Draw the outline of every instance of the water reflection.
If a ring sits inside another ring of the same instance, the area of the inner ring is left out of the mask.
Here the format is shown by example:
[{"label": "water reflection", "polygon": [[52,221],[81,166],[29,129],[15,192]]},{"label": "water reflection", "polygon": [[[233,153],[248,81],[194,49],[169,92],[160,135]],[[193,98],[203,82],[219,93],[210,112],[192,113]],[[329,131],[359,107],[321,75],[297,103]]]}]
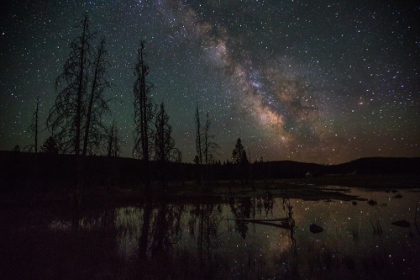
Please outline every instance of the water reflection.
[{"label": "water reflection", "polygon": [[127,259],[133,258],[137,254],[138,242],[138,238],[140,235],[141,227],[140,223],[142,212],[141,208],[135,207],[124,207],[115,209],[115,225],[117,232],[116,240],[118,245],[118,251],[119,255]]},{"label": "water reflection", "polygon": [[[85,216],[75,222],[53,221],[50,225],[50,229],[59,230],[74,228],[107,231],[113,228],[118,254],[129,263],[136,263],[139,270],[132,273],[152,278],[162,274],[177,278],[229,278],[233,279],[250,278],[267,278],[280,277],[293,279],[298,278],[351,277],[354,273],[362,278],[381,276],[415,275],[420,269],[415,264],[419,262],[420,238],[415,226],[417,222],[417,204],[420,199],[419,192],[400,191],[402,197],[396,198],[385,192],[368,192],[360,190],[352,190],[350,194],[366,201],[373,199],[379,203],[374,205],[338,200],[309,201],[285,196],[275,197],[270,191],[258,197],[235,196],[229,197],[222,203],[202,202],[182,204],[172,203],[164,200],[154,201],[137,206],[123,207]],[[310,224],[319,224],[324,230],[316,235],[310,232]],[[397,221],[408,221],[402,226],[395,226]],[[381,274],[376,274],[377,270],[381,270]]]},{"label": "water reflection", "polygon": [[[282,202],[283,213],[287,211],[287,217],[278,217],[273,219],[269,219],[269,213],[273,215],[274,200],[273,196],[268,192],[266,197],[252,198],[230,198],[229,202],[231,210],[235,217],[236,226],[241,235],[241,237],[245,239],[248,228],[247,224],[251,223],[254,224],[270,226],[288,230],[290,233],[290,239],[295,243],[294,233],[295,225],[295,221],[293,217],[293,207],[289,198],[283,195]],[[264,216],[262,210],[262,205],[264,205]],[[259,217],[257,220],[257,212]]]}]

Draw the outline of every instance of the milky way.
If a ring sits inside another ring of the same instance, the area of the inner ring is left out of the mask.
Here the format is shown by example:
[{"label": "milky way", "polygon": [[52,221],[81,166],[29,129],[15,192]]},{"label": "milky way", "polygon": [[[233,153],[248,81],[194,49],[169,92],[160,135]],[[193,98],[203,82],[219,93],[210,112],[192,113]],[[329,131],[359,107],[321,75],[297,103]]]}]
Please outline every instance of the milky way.
[{"label": "milky way", "polygon": [[[122,156],[131,156],[133,141],[133,69],[140,40],[146,40],[147,63],[150,67],[149,81],[154,84],[153,98],[156,103],[165,101],[177,146],[181,149],[184,161],[191,162],[194,157],[194,111],[197,104],[204,115],[207,111],[212,118],[212,130],[221,148],[219,158],[222,162],[229,159],[237,138],[241,139],[252,159],[277,160],[293,160],[323,163],[337,163],[370,156],[420,156],[420,129],[419,125],[420,99],[420,30],[416,21],[420,16],[420,5],[409,6],[388,1],[242,1],[238,0],[180,1],[171,0],[145,1],[75,1],[66,2],[20,1],[1,5],[0,46],[0,105],[1,111],[0,150],[10,150],[17,144],[23,147],[32,142],[28,130],[38,94],[41,101],[41,121],[45,119],[55,98],[54,81],[61,71],[69,52],[69,43],[79,32],[75,27],[87,11],[92,20],[91,28],[97,32],[97,37],[106,36],[111,67],[109,74],[115,86],[105,94],[118,100],[110,106],[114,114],[105,120],[110,124],[114,119],[124,140]],[[42,131],[41,142],[48,137],[48,131]]]}]

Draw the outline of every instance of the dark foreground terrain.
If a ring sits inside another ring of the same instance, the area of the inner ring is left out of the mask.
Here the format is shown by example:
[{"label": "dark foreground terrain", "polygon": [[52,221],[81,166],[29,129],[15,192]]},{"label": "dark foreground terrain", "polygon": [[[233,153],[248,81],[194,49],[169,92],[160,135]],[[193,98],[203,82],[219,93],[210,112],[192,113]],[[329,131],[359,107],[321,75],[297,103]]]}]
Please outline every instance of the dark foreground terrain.
[{"label": "dark foreground terrain", "polygon": [[[200,187],[194,181],[180,185],[169,185],[165,190],[153,184],[153,195],[146,202],[140,187],[98,187],[85,189],[82,204],[76,208],[63,188],[34,192],[10,192],[1,196],[0,219],[1,279],[274,279],[394,279],[400,277],[404,279],[416,279],[420,272],[420,232],[419,228],[420,182],[418,176],[397,175],[367,176],[356,175],[276,180],[266,180],[249,182],[229,181],[212,182]],[[319,227],[322,232],[312,233],[312,225]]]},{"label": "dark foreground terrain", "polygon": [[245,177],[232,165],[215,165],[210,168],[207,179],[199,183],[197,166],[187,164],[169,165],[166,185],[160,183],[158,170],[153,171],[150,197],[146,200],[142,183],[142,167],[140,162],[132,159],[111,159],[93,156],[88,160],[86,182],[80,206],[74,203],[75,170],[73,157],[60,155],[38,155],[19,153],[0,153],[1,172],[0,207],[0,279],[275,279],[416,279],[420,273],[420,217],[420,180],[418,159],[389,159],[385,158],[363,159],[341,165],[331,166],[291,162],[254,163]]}]

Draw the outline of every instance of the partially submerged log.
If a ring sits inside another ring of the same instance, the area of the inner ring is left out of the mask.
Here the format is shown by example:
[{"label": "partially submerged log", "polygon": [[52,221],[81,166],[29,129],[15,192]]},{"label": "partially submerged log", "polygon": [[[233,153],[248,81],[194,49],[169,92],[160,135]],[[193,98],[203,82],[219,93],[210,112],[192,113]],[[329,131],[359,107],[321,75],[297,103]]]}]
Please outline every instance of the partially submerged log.
[{"label": "partially submerged log", "polygon": [[[269,219],[242,219],[238,218],[240,219],[233,219],[240,222],[247,222],[251,223],[264,225],[277,227],[278,228],[289,229],[287,230],[293,229],[295,225],[295,221],[294,220],[289,218]],[[278,224],[273,222],[281,222]]]},{"label": "partially submerged log", "polygon": [[289,218],[285,218],[269,219],[250,219],[242,218],[238,218],[236,219],[232,219],[237,221],[254,222],[270,222],[285,221],[289,220]]},{"label": "partially submerged log", "polygon": [[410,223],[406,220],[402,220],[400,221],[392,222],[392,224],[400,227],[406,227],[404,228],[410,227]]}]

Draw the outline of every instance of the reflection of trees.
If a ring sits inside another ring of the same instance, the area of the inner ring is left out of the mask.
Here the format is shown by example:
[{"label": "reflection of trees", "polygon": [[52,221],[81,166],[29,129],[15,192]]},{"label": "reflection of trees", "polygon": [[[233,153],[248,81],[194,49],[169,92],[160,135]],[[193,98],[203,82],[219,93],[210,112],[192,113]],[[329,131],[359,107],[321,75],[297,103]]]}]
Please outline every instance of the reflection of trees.
[{"label": "reflection of trees", "polygon": [[167,204],[164,200],[158,204],[157,210],[153,211],[153,203],[146,203],[144,207],[143,218],[143,222],[139,244],[139,259],[142,261],[147,261],[148,259],[161,258],[169,254],[172,249],[172,244],[174,243],[174,239],[181,233],[180,222],[181,216],[184,206],[178,206]]},{"label": "reflection of trees", "polygon": [[132,258],[136,253],[138,249],[137,244],[138,239],[141,230],[140,225],[138,222],[142,214],[140,209],[137,207],[123,207],[119,208],[116,208],[114,212],[115,220],[115,226],[117,237],[118,248],[119,254],[127,259]]},{"label": "reflection of trees", "polygon": [[295,226],[295,221],[293,217],[293,207],[290,202],[289,198],[284,197],[283,200],[282,207],[283,205],[283,211],[286,212],[287,210],[287,217],[275,219],[258,220],[248,221],[251,222],[256,223],[264,225],[271,226],[288,230],[290,234],[290,237],[294,244],[295,244],[294,232]]},{"label": "reflection of trees", "polygon": [[[250,218],[251,210],[253,204],[250,198],[235,197],[231,197],[229,200],[229,204],[232,212],[236,219],[245,219]],[[248,230],[248,226],[246,222],[238,220],[236,220],[236,222],[237,230],[241,233],[241,237],[245,239]]]},{"label": "reflection of trees", "polygon": [[211,272],[211,253],[214,248],[217,244],[215,243],[218,237],[218,228],[222,218],[222,210],[221,205],[217,205],[210,203],[205,204],[198,204],[194,206],[190,212],[190,219],[188,223],[190,232],[191,235],[195,237],[195,228],[197,225],[197,247],[200,269],[201,272],[207,274]]},{"label": "reflection of trees", "polygon": [[[293,215],[293,207],[291,204],[289,199],[285,197],[283,199],[283,211],[287,213],[287,217],[271,219],[267,219],[268,216],[272,211],[274,204],[273,196],[268,192],[266,197],[252,198],[245,198],[231,197],[229,202],[233,215],[234,213],[237,230],[241,233],[241,237],[245,239],[248,229],[248,223],[251,223],[272,226],[289,230],[291,240],[295,242],[294,234],[295,222]],[[259,215],[259,219],[256,219],[257,212]]]},{"label": "reflection of trees", "polygon": [[260,218],[267,217],[272,210],[274,205],[274,201],[273,196],[269,193],[267,193],[267,196],[263,197],[254,198],[244,197],[231,197],[229,200],[229,204],[232,212],[235,217],[236,224],[237,230],[241,233],[241,237],[245,239],[248,229],[248,222],[243,219],[256,218],[257,214]]},{"label": "reflection of trees", "polygon": [[172,245],[174,242],[176,237],[178,237],[181,231],[180,224],[181,215],[183,211],[184,206],[179,206],[169,205],[163,202],[162,202],[159,207],[155,222],[153,225],[153,238],[151,250],[153,255],[154,254],[165,252],[172,250]]},{"label": "reflection of trees", "polygon": [[143,218],[143,225],[141,230],[141,234],[139,244],[139,258],[141,261],[145,260],[147,255],[148,243],[150,227],[150,219],[152,212],[152,207],[151,203],[146,203],[144,207]]},{"label": "reflection of trees", "polygon": [[206,264],[210,263],[211,253],[211,249],[213,248],[213,244],[212,240],[216,240],[217,238],[218,227],[220,220],[222,212],[220,205],[216,206],[212,204],[201,205],[200,217],[199,222],[199,233],[197,241],[197,245],[199,256],[200,262],[200,266],[203,270]]}]

